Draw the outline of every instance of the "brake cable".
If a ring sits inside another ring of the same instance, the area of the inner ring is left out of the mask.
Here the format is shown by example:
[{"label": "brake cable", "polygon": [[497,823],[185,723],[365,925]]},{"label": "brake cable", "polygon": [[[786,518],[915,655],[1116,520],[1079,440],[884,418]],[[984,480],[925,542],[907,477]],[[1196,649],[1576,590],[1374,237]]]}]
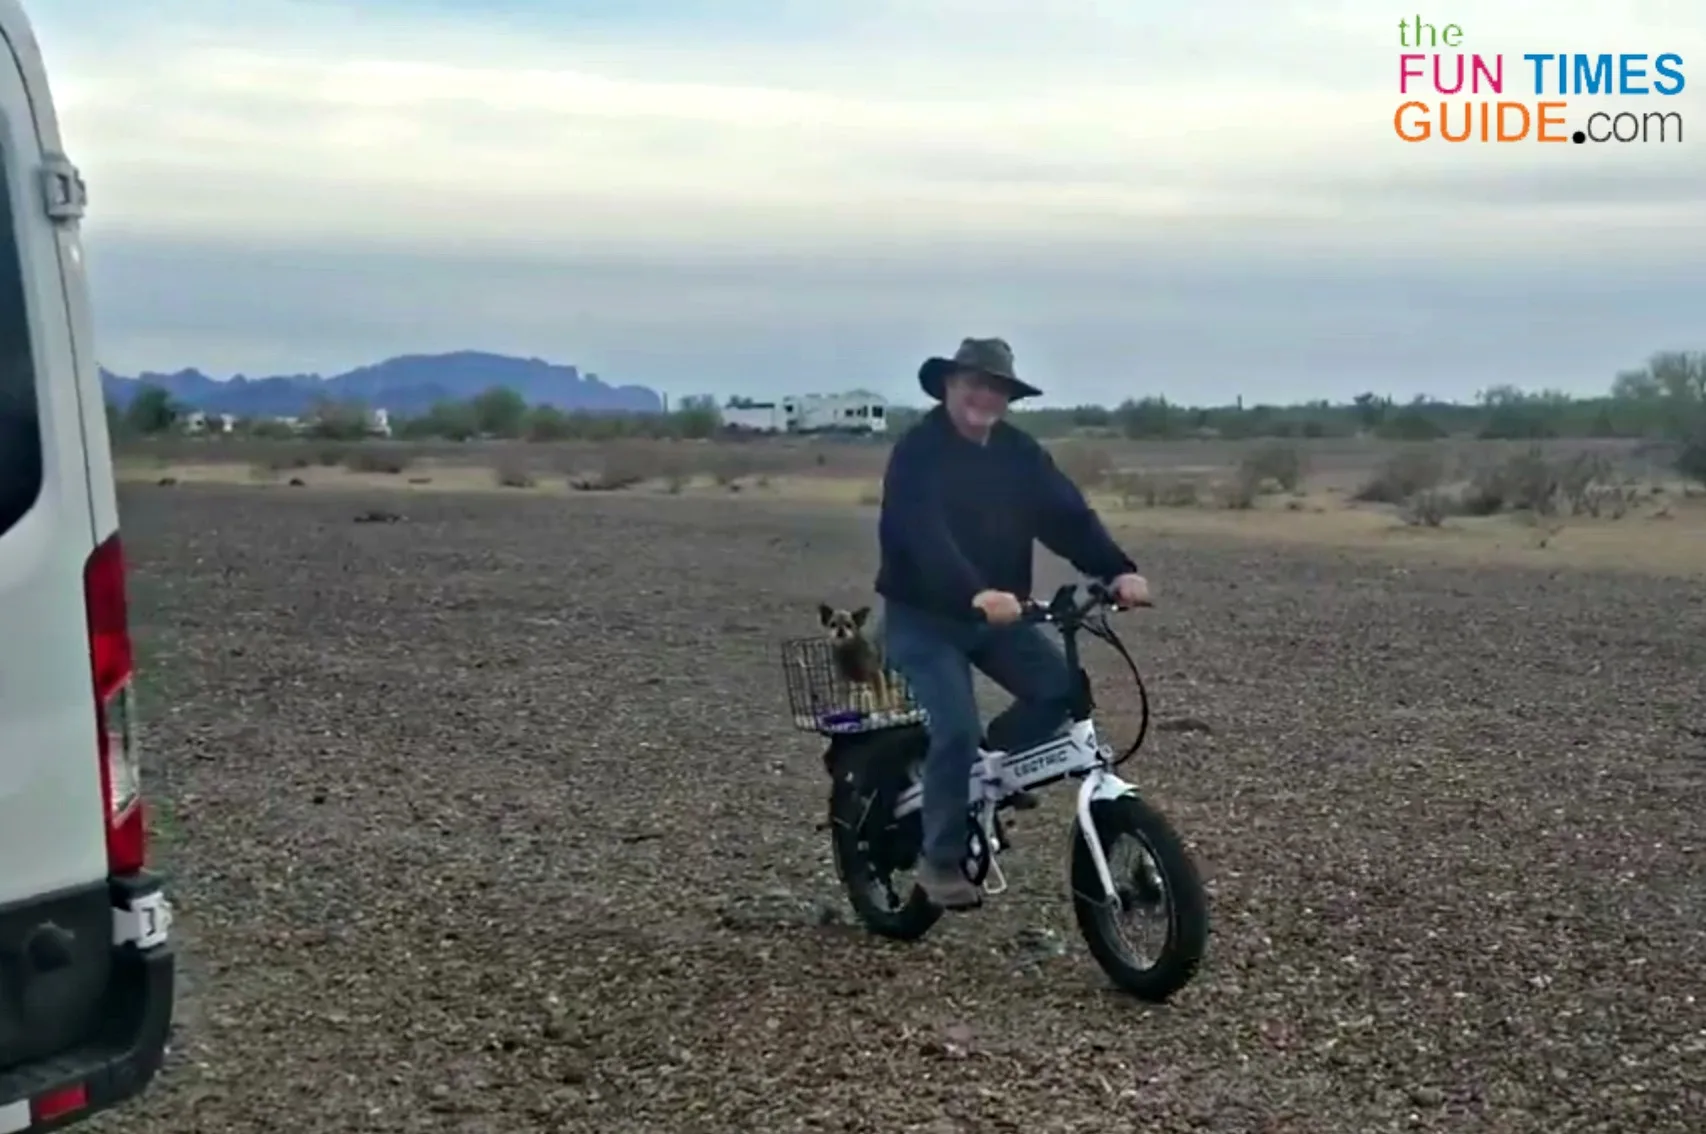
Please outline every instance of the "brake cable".
[{"label": "brake cable", "polygon": [[1125,751],[1112,761],[1112,767],[1119,767],[1138,751],[1146,739],[1150,724],[1150,705],[1147,689],[1134,659],[1111,624],[1105,607],[1094,622],[1088,619],[1080,621],[1080,628],[1113,647],[1126,664],[1131,674],[1138,695],[1140,722],[1136,737]]}]

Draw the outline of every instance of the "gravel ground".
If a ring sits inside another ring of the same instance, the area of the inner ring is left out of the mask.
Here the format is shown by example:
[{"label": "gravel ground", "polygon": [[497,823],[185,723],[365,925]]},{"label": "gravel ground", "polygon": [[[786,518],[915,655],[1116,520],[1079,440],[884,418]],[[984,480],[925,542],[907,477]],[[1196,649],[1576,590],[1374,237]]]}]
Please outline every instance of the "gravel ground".
[{"label": "gravel ground", "polygon": [[[124,494],[135,622],[144,639],[154,791],[170,800],[166,862],[177,878],[191,986],[170,1067],[144,1100],[100,1125],[129,1134],[205,1131],[993,1132],[1106,1131],[1702,1131],[1706,1114],[1706,595],[1683,583],[1562,573],[1412,569],[1347,556],[1164,542],[1137,549],[1163,605],[1128,622],[1163,722],[1196,717],[1212,731],[1161,731],[1130,769],[1191,841],[1211,887],[1215,930],[1205,971],[1169,1008],[1148,1008],[1111,993],[1073,932],[1063,876],[1069,792],[1015,823],[1014,890],[908,948],[850,927],[828,863],[818,743],[787,728],[774,640],[810,630],[819,599],[852,601],[869,588],[870,519],[741,503],[607,497],[371,497],[253,489],[141,489]],[[365,507],[407,510],[402,523],[353,524]]]}]

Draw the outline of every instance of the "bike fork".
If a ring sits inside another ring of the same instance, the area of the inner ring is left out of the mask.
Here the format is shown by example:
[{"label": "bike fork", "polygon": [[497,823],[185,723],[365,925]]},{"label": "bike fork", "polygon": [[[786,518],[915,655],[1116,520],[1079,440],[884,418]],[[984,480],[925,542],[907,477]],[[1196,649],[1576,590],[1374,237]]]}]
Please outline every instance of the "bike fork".
[{"label": "bike fork", "polygon": [[1102,792],[1104,780],[1109,774],[1105,769],[1097,768],[1084,777],[1080,784],[1077,800],[1077,816],[1081,834],[1085,840],[1107,903],[1118,908],[1120,900],[1111,872],[1106,853],[1093,820],[1092,805]]},{"label": "bike fork", "polygon": [[988,868],[982,883],[982,888],[986,895],[999,895],[1009,887],[999,864],[999,854],[1007,848],[997,833],[998,825],[994,803],[986,800],[979,810],[979,821],[984,833],[985,844],[988,849]]}]

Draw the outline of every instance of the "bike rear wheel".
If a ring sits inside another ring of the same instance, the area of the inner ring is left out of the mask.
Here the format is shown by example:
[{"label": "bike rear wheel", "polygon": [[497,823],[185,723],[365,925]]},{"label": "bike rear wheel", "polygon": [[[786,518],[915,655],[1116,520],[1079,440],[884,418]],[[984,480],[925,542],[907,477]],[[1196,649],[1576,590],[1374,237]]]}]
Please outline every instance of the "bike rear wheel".
[{"label": "bike rear wheel", "polygon": [[[1138,797],[1129,795],[1094,803],[1091,815],[1122,901],[1109,903],[1082,830],[1075,822],[1070,870],[1075,918],[1091,954],[1116,986],[1142,1000],[1163,1003],[1192,980],[1204,956],[1209,929],[1206,891],[1184,844],[1163,815]],[[1160,946],[1153,950],[1132,947],[1122,931],[1122,917],[1133,912],[1158,913],[1166,931]],[[1119,851],[1133,845],[1139,853],[1136,864],[1126,865]]]},{"label": "bike rear wheel", "polygon": [[846,770],[838,776],[831,795],[830,818],[832,849],[836,869],[857,919],[872,933],[896,940],[911,941],[921,939],[940,918],[942,911],[931,903],[918,885],[904,874],[917,862],[919,816],[915,813],[897,823],[893,821],[883,793],[863,789],[856,774]]}]

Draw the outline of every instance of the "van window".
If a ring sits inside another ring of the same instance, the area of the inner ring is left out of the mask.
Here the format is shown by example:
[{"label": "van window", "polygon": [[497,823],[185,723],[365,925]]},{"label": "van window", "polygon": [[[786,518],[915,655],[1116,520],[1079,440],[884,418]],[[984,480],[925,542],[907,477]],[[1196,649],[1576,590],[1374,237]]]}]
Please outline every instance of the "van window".
[{"label": "van window", "polygon": [[[43,465],[37,394],[22,266],[8,179],[0,183],[0,535],[12,528],[35,504],[43,485]],[[0,153],[0,170],[9,169],[10,154]]]}]

